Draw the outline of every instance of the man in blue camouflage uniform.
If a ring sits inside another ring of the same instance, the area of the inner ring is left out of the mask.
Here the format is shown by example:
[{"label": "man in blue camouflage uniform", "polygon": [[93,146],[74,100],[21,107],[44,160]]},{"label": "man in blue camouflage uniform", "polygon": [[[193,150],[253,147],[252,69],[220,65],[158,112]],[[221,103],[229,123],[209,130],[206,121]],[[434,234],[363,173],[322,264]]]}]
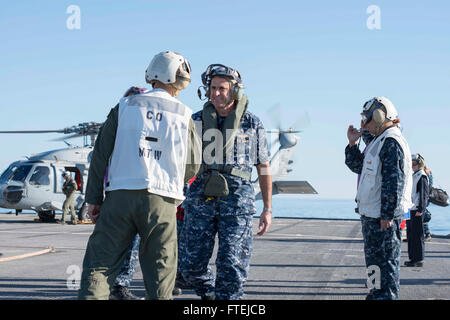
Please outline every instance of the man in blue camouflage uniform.
[{"label": "man in blue camouflage uniform", "polygon": [[[258,236],[264,234],[271,224],[271,204],[272,186],[266,136],[262,122],[254,115],[247,111],[248,100],[243,92],[240,74],[231,68],[221,65],[210,65],[202,76],[206,96],[209,100],[200,111],[192,115],[193,120],[202,125],[203,149],[202,168],[187,193],[183,206],[185,213],[184,243],[185,247],[181,268],[183,277],[204,300],[228,300],[241,299],[244,293],[243,286],[248,276],[250,259],[253,247],[252,216],[256,213],[254,188],[250,180],[253,165],[257,168],[264,204],[260,219]],[[218,237],[218,250],[216,262],[216,278],[208,265],[213,252],[216,233]],[[211,138],[211,133],[222,133]],[[210,149],[215,143],[216,148]]]},{"label": "man in blue camouflage uniform", "polygon": [[399,122],[398,115],[392,103],[385,97],[377,97],[365,103],[362,114],[363,119],[362,126],[374,135],[363,154],[361,153],[356,143],[362,134],[362,130],[358,131],[350,125],[347,132],[349,143],[345,150],[345,163],[352,171],[361,175],[358,186],[357,202],[358,206],[357,211],[361,216],[362,228],[366,265],[369,270],[374,270],[376,274],[370,274],[371,278],[379,279],[379,283],[375,283],[366,299],[389,300],[399,298],[399,276],[401,245],[401,231],[400,226],[404,215],[412,204],[409,196],[412,187],[411,170],[411,154],[407,143],[397,126]]}]

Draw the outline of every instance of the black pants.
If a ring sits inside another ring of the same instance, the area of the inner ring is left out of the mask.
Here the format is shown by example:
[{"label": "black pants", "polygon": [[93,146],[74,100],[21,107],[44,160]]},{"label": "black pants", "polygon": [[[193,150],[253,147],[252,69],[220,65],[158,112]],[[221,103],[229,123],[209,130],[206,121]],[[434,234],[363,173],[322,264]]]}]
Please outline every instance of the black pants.
[{"label": "black pants", "polygon": [[424,258],[425,247],[424,238],[423,221],[424,215],[420,216],[416,216],[417,211],[412,210],[410,220],[407,221],[407,228],[408,250],[408,254],[410,261],[416,262],[418,261],[422,261]]}]

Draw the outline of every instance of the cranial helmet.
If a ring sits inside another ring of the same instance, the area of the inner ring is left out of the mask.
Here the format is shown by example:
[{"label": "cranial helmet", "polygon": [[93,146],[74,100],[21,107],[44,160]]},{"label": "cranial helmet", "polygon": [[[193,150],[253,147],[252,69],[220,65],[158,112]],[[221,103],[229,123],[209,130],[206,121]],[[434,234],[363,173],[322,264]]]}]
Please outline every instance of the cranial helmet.
[{"label": "cranial helmet", "polygon": [[[233,95],[233,99],[238,100],[242,99],[243,93],[243,85],[240,73],[234,69],[221,64],[212,64],[207,67],[206,71],[202,73],[201,77],[203,85],[203,88],[206,92],[205,96],[209,98],[209,89],[211,82],[212,78],[216,76],[223,77],[230,79]],[[198,93],[200,100],[202,95],[199,87]]]},{"label": "cranial helmet", "polygon": [[221,64],[212,64],[207,67],[207,68],[205,72],[204,71],[201,77],[202,77],[202,82],[205,86],[209,86],[212,78],[215,76],[229,77],[236,81],[238,83],[242,83],[242,81],[240,73],[236,70]]},{"label": "cranial helmet", "polygon": [[418,162],[417,163],[419,167],[420,168],[424,168],[425,166],[425,160],[418,152],[417,154],[413,154],[411,157],[412,161]]},{"label": "cranial helmet", "polygon": [[63,178],[70,177],[70,173],[66,171],[65,170],[62,174],[62,176]]},{"label": "cranial helmet", "polygon": [[154,57],[146,70],[146,79],[150,84],[152,80],[157,80],[165,84],[173,84],[177,82],[177,77],[190,82],[191,67],[188,61],[183,56],[178,53],[170,51],[164,51],[154,56]]},{"label": "cranial helmet", "polygon": [[376,97],[366,102],[363,106],[363,111],[361,114],[364,122],[367,123],[373,119],[377,126],[381,126],[384,122],[389,121],[394,121],[398,119],[398,113],[396,109],[391,101],[385,97]]}]

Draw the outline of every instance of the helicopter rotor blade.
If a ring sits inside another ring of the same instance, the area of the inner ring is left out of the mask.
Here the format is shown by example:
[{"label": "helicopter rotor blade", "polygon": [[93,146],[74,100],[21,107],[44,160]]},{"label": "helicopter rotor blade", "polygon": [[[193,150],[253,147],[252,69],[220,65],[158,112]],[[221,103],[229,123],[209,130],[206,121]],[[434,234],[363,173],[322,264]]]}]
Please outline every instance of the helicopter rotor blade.
[{"label": "helicopter rotor blade", "polygon": [[290,121],[282,117],[284,116],[283,108],[279,102],[272,107],[268,110],[269,116],[276,129],[271,129],[266,132],[283,134],[286,133],[298,133],[302,132],[302,130],[310,125],[310,119],[309,115],[306,111],[295,119],[295,121],[292,125],[288,127],[282,125],[283,122]]},{"label": "helicopter rotor blade", "polygon": [[281,113],[282,115],[281,109],[281,105],[280,103],[276,103],[275,105],[271,107],[268,111],[269,116],[271,120],[272,124],[276,129],[273,129],[273,132],[277,132],[281,131],[281,122],[282,124],[281,117]]},{"label": "helicopter rotor blade", "polygon": [[69,136],[54,139],[49,141],[62,141],[75,138],[82,137],[86,137],[84,144],[87,145],[87,137],[91,137],[91,146],[95,140],[95,139],[98,134],[103,123],[93,122],[86,122],[84,123],[80,123],[76,125],[62,129],[56,130],[16,130],[0,131],[0,133],[15,133],[19,134],[24,133],[30,134],[41,133],[61,133]]},{"label": "helicopter rotor blade", "polygon": [[311,124],[311,121],[308,112],[305,111],[302,115],[298,117],[292,126],[293,129],[303,129],[307,127]]},{"label": "helicopter rotor blade", "polygon": [[52,141],[62,141],[75,138],[82,137],[85,135],[78,133],[76,133],[69,136],[66,136],[53,139],[49,140]]},{"label": "helicopter rotor blade", "polygon": [[64,130],[23,130],[19,131],[0,131],[0,133],[13,133],[11,134],[20,133],[64,133]]},{"label": "helicopter rotor blade", "polygon": [[279,132],[282,134],[293,133],[300,133],[304,131],[301,130],[287,130]]}]

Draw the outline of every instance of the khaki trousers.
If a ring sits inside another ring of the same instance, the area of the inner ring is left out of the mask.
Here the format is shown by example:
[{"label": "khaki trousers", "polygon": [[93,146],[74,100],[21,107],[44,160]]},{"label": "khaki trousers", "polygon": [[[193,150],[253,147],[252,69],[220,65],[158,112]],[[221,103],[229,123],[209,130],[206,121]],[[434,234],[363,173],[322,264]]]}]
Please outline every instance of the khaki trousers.
[{"label": "khaki trousers", "polygon": [[109,299],[110,291],[126,257],[136,233],[140,235],[139,259],[144,279],[147,299],[172,299],[172,292],[175,282],[177,267],[176,205],[174,199],[152,194],[145,190],[115,190],[107,193],[105,201],[102,206],[93,233],[89,239],[83,263],[83,268],[78,299]]},{"label": "khaki trousers", "polygon": [[71,212],[71,220],[73,223],[77,223],[77,218],[74,206],[75,195],[76,195],[75,191],[72,192],[72,193],[66,196],[66,199],[63,204],[63,210],[61,222],[65,222],[67,212],[68,212],[69,208]]}]

